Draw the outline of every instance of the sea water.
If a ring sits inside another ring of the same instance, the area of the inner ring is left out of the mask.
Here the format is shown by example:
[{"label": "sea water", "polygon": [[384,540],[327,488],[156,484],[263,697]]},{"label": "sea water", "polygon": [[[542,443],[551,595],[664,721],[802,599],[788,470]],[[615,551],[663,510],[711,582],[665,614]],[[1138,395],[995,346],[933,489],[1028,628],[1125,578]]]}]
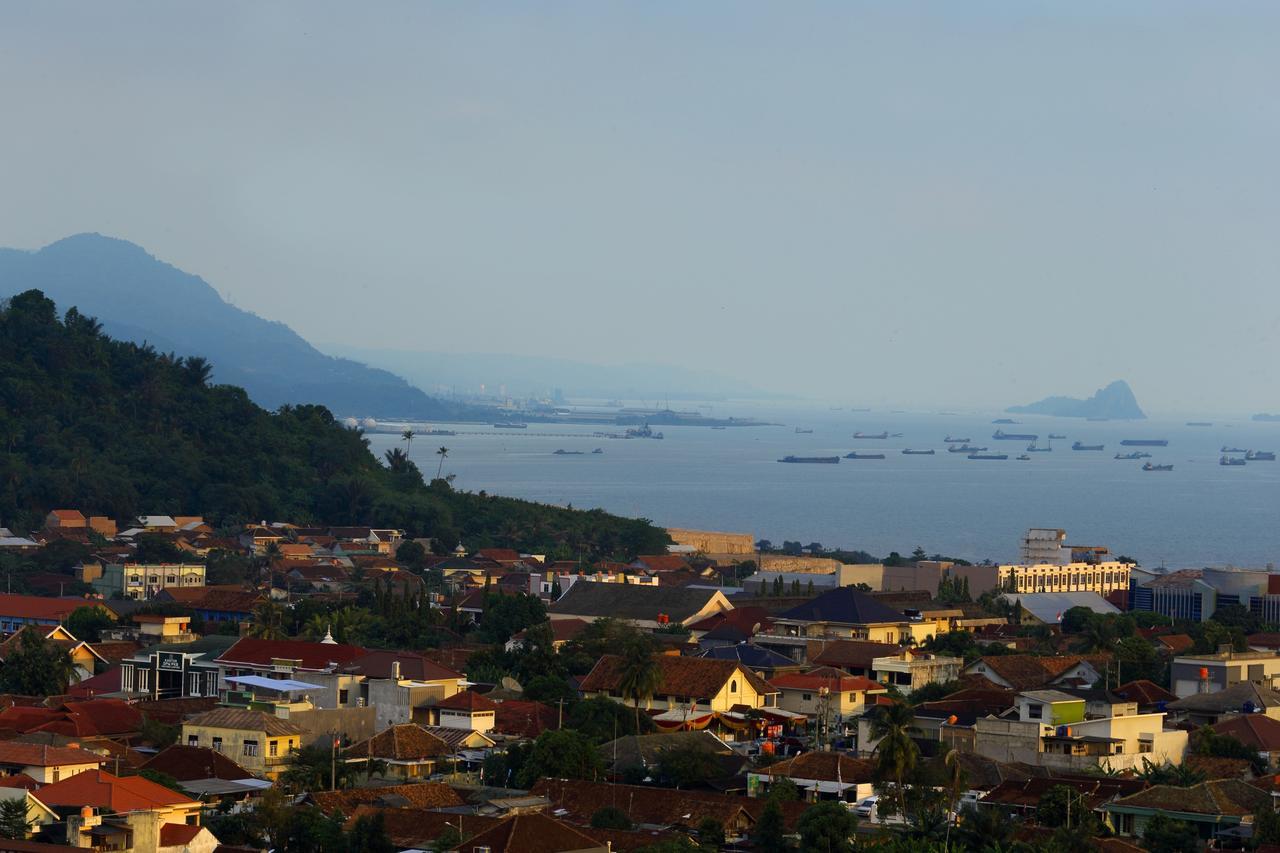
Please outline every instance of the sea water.
[{"label": "sea water", "polygon": [[[1220,447],[1280,451],[1280,424],[1215,420],[1212,427],[1188,427],[1183,419],[1101,422],[1016,415],[1017,425],[991,423],[1002,414],[953,414],[834,410],[827,407],[717,403],[700,413],[714,417],[755,416],[779,425],[724,428],[655,426],[666,438],[619,440],[593,436],[596,431],[621,432],[619,427],[530,424],[527,430],[493,430],[491,425],[437,425],[458,432],[453,437],[421,435],[412,442],[411,457],[427,477],[437,472],[439,445],[449,447],[443,473],[456,475],[454,487],[647,518],[661,525],[749,533],[754,537],[861,549],[880,556],[915,549],[973,560],[1017,560],[1019,538],[1028,527],[1065,528],[1071,544],[1104,546],[1151,566],[1231,565],[1261,567],[1280,560],[1280,462],[1251,462],[1241,467],[1219,466]],[[1018,462],[1027,442],[992,440],[994,430],[1039,434],[1042,447],[1050,433],[1068,436],[1052,442],[1053,450]],[[853,450],[885,453],[885,460],[842,460],[838,465],[778,464],[782,456],[842,456]],[[1010,457],[1007,461],[972,460],[947,452],[947,435]],[[404,444],[397,434],[370,433],[371,448],[378,454]],[[1168,447],[1121,447],[1125,439],[1169,439]],[[854,440],[853,432],[886,432],[903,434],[883,440]],[[1151,452],[1150,460],[1115,460],[1115,453]],[[1103,452],[1071,451],[1076,442],[1106,445]],[[1175,465],[1169,472],[1142,471],[1147,462]],[[901,455],[907,448],[936,450],[935,455]],[[553,455],[560,448],[584,455]]]}]

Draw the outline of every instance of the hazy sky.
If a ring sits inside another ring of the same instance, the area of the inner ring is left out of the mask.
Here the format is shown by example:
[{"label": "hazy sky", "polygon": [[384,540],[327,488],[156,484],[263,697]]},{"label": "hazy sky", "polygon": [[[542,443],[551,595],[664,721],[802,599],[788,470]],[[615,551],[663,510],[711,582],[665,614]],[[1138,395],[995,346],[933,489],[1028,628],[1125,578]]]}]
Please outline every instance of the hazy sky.
[{"label": "hazy sky", "polygon": [[715,369],[773,389],[858,403],[1011,404],[1053,393],[1085,394],[1115,378],[1127,378],[1148,410],[1279,410],[1280,212],[1280,4],[1269,2],[746,3],[415,3],[0,3],[0,245],[34,247],[82,230],[121,236],[206,279],[238,305],[286,322],[312,340],[407,349],[519,352],[602,362],[651,361]]}]

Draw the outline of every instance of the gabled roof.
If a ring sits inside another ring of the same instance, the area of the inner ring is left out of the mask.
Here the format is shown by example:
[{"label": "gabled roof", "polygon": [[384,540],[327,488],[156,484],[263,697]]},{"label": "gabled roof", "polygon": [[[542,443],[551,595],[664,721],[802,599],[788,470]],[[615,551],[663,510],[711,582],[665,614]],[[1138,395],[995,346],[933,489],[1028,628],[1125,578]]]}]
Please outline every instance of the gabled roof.
[{"label": "gabled roof", "polygon": [[190,798],[140,776],[119,777],[102,770],[90,770],[40,788],[38,794],[39,800],[52,807],[79,807],[87,805],[110,810],[114,812],[143,811],[189,804],[196,805]]},{"label": "gabled roof", "polygon": [[292,722],[254,710],[226,707],[218,707],[189,719],[185,725],[263,733],[269,736],[290,736],[303,734],[304,730]]},{"label": "gabled roof", "polygon": [[1115,693],[1130,701],[1136,702],[1141,706],[1155,705],[1161,702],[1172,702],[1178,700],[1176,695],[1148,680],[1142,679],[1126,683],[1115,689]]},{"label": "gabled roof", "polygon": [[812,780],[850,784],[872,782],[876,762],[870,760],[853,758],[842,753],[822,751],[811,751],[775,763],[754,772],[773,777],[783,777],[795,780]]},{"label": "gabled roof", "polygon": [[203,826],[172,823],[166,823],[161,826],[159,842],[161,847],[172,847],[190,844],[204,830]]},{"label": "gabled roof", "polygon": [[[710,817],[727,826],[740,818],[753,823],[766,806],[765,798],[749,798],[703,791],[683,790],[676,792],[669,789],[578,780],[568,780],[543,778],[536,782],[529,794],[549,799],[557,815],[578,824],[587,824],[593,814],[603,807],[610,806],[621,808],[634,823],[658,826],[679,826],[694,828],[705,818]],[[791,830],[806,809],[808,804],[798,802],[782,803],[785,825]]]},{"label": "gabled roof", "polygon": [[609,617],[626,620],[655,621],[664,614],[672,623],[682,623],[708,606],[715,597],[722,595],[719,590],[678,587],[652,587],[633,584],[581,581],[573,584],[563,596],[547,609],[554,615],[574,616],[591,619]]},{"label": "gabled roof", "polygon": [[369,758],[405,762],[421,761],[451,754],[453,750],[441,739],[415,724],[410,723],[390,726],[372,737],[351,746],[344,754],[349,758]]},{"label": "gabled roof", "polygon": [[351,661],[341,668],[341,672],[379,679],[390,679],[393,675],[393,664],[398,662],[400,678],[415,681],[428,681],[455,680],[463,678],[462,674],[449,669],[419,653],[404,651],[374,650]]},{"label": "gabled roof", "polygon": [[1224,720],[1220,720],[1211,727],[1218,734],[1230,735],[1258,751],[1276,752],[1280,750],[1280,722],[1262,713],[1254,713],[1241,715]]},{"label": "gabled roof", "polygon": [[1242,781],[1233,779],[1209,781],[1186,788],[1167,785],[1156,785],[1148,789],[1114,801],[1109,806],[1171,811],[1212,816],[1227,816],[1244,817],[1271,803],[1271,794]]},{"label": "gabled roof", "polygon": [[359,805],[377,805],[384,802],[419,808],[442,808],[465,805],[463,801],[453,789],[442,783],[427,782],[394,786],[333,791],[312,791],[306,797],[325,813],[331,814],[337,810],[350,815]]},{"label": "gabled roof", "polygon": [[984,803],[1033,807],[1054,787],[1063,786],[1072,788],[1085,798],[1090,809],[1117,797],[1125,796],[1142,790],[1146,783],[1139,779],[1120,777],[1106,777],[1092,778],[1080,775],[1063,775],[1059,776],[1041,776],[1001,782],[981,798]]},{"label": "gabled roof", "polygon": [[778,615],[776,619],[810,622],[828,622],[851,625],[900,623],[906,620],[902,613],[851,587],[839,587],[820,594],[814,599],[792,608]]},{"label": "gabled roof", "polygon": [[[770,694],[778,692],[753,672],[735,661],[726,661],[703,658],[658,655],[654,659],[660,674],[659,685],[654,692],[658,695],[668,695],[691,699],[711,700],[733,677],[740,677],[759,694]],[[621,680],[623,659],[616,655],[604,655],[578,686],[582,692],[591,692],[617,690]]]},{"label": "gabled roof", "polygon": [[572,853],[579,851],[605,851],[607,846],[569,826],[539,812],[512,816],[468,839],[465,846],[469,849],[485,849],[494,853]]},{"label": "gabled roof", "polygon": [[1220,691],[1194,694],[1168,703],[1166,707],[1172,711],[1188,711],[1202,713],[1228,713],[1242,711],[1246,702],[1251,702],[1255,708],[1271,708],[1280,706],[1280,692],[1265,688],[1251,682],[1242,682]]},{"label": "gabled roof", "polygon": [[1156,642],[1166,650],[1174,654],[1181,654],[1191,649],[1194,645],[1194,641],[1188,634],[1167,634],[1156,637]]},{"label": "gabled roof", "polygon": [[239,640],[216,659],[218,663],[238,664],[264,667],[271,666],[273,659],[300,660],[299,670],[326,671],[332,662],[341,666],[347,664],[367,654],[367,650],[356,646],[295,640],[269,640],[245,637]]},{"label": "gabled roof", "polygon": [[1092,659],[1077,655],[1045,657],[1029,655],[1000,655],[996,656],[984,656],[966,666],[964,671],[975,669],[980,662],[995,674],[1019,690],[1032,689],[1046,685],[1081,662],[1093,664]]},{"label": "gabled roof", "polygon": [[0,615],[33,619],[62,621],[81,607],[103,606],[101,602],[85,599],[49,598],[45,597],[15,594],[0,594]]},{"label": "gabled roof", "polygon": [[1114,614],[1120,612],[1118,608],[1096,593],[1089,591],[1004,594],[1001,598],[1008,602],[1017,601],[1021,607],[1030,613],[1038,620],[1047,624],[1057,624],[1067,611],[1075,607],[1084,607],[1098,614]]},{"label": "gabled roof", "polygon": [[55,708],[11,707],[0,711],[0,729],[11,729],[18,732],[45,732],[79,738],[101,735],[109,736],[136,733],[142,725],[142,715],[134,706],[117,699],[95,699],[91,700],[69,702]]},{"label": "gabled roof", "polygon": [[259,592],[235,588],[231,589],[212,587],[204,588],[177,588],[161,590],[155,597],[160,600],[170,600],[194,610],[199,610],[251,614],[257,605],[264,600]]},{"label": "gabled roof", "polygon": [[174,744],[164,749],[150,758],[141,768],[162,772],[181,782],[209,779],[238,780],[252,778],[253,774],[219,751],[204,747],[183,746]]}]

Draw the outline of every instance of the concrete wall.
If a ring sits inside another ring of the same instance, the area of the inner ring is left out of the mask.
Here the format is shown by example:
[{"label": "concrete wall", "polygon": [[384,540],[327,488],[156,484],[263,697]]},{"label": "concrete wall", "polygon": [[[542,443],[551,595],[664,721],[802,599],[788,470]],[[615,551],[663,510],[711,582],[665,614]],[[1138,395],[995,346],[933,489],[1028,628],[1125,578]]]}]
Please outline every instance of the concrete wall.
[{"label": "concrete wall", "polygon": [[798,572],[818,574],[836,574],[842,565],[839,561],[830,558],[810,557],[797,557],[775,554],[762,554],[760,558],[759,569],[764,570],[782,572]]},{"label": "concrete wall", "polygon": [[735,533],[672,528],[666,530],[676,545],[689,546],[712,558],[727,557],[746,559],[754,559],[755,551],[753,536],[747,533]]},{"label": "concrete wall", "polygon": [[320,742],[327,742],[332,733],[336,732],[350,742],[357,742],[371,737],[379,730],[376,725],[376,710],[372,707],[361,708],[315,709],[291,713],[288,720],[303,729],[302,745],[307,746]]}]

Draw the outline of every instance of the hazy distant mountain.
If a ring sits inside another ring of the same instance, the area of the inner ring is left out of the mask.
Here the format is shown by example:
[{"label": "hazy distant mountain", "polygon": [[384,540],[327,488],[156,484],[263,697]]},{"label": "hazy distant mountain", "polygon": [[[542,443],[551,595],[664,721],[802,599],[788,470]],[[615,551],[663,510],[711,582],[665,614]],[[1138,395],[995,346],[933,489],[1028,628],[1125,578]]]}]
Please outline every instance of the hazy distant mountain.
[{"label": "hazy distant mountain", "polygon": [[1110,419],[1145,419],[1146,415],[1140,408],[1132,391],[1125,381],[1118,380],[1099,390],[1087,399],[1053,396],[1028,405],[1010,407],[1006,411],[1010,413],[1047,415],[1061,417],[1105,418]]},{"label": "hazy distant mountain", "polygon": [[272,409],[287,403],[323,403],[339,416],[438,418],[454,412],[457,406],[432,398],[392,373],[321,353],[283,323],[266,320],[227,303],[203,280],[156,259],[134,243],[95,234],[82,234],[63,239],[35,252],[0,248],[0,295],[7,297],[32,288],[41,289],[63,311],[72,306],[102,322],[105,331],[113,337],[152,344],[159,351],[206,357],[214,365],[213,381],[243,386],[257,404]]},{"label": "hazy distant mountain", "polygon": [[622,365],[597,365],[562,359],[490,353],[448,353],[374,349],[322,343],[321,347],[332,354],[349,357],[390,370],[429,390],[441,388],[476,394],[482,384],[489,393],[497,393],[501,385],[512,395],[548,395],[556,389],[571,397],[619,398],[633,400],[714,399],[728,397],[770,397],[746,383],[711,372],[663,365],[628,364]]}]

